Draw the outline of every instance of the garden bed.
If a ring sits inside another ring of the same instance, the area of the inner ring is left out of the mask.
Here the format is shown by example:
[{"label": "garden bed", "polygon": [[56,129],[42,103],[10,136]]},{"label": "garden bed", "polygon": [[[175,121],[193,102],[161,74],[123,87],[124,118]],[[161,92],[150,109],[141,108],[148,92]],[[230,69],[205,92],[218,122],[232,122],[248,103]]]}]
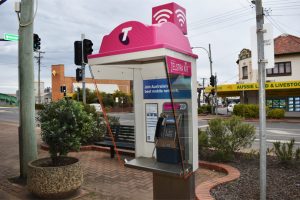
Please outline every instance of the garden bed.
[{"label": "garden bed", "polygon": [[[259,189],[259,158],[256,154],[255,156],[248,154],[238,153],[240,154],[236,154],[234,161],[226,163],[236,168],[240,171],[240,178],[234,181],[224,184],[220,185],[216,187],[211,190],[211,194],[216,200],[253,199],[259,199],[260,190]],[[300,199],[300,164],[288,165],[288,166],[280,164],[276,158],[272,156],[267,156],[267,199],[278,199],[282,200],[289,199]],[[251,159],[250,156],[254,156]]]}]

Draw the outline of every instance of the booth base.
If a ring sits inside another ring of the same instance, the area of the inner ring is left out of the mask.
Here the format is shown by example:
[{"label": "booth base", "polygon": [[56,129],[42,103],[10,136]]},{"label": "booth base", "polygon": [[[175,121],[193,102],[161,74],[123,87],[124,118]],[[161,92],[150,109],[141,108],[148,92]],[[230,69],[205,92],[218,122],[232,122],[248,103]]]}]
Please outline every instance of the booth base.
[{"label": "booth base", "polygon": [[[153,172],[153,195],[154,199],[195,199],[195,176],[193,172],[187,177],[183,177],[182,167],[180,163],[176,164],[171,164],[159,162],[158,163],[156,159],[152,158],[138,157],[125,163],[125,166],[131,168],[147,171]],[[192,172],[192,166],[188,166],[185,171],[189,173]]]},{"label": "booth base", "polygon": [[194,173],[189,176],[190,177],[185,178],[166,175],[159,173],[153,173],[153,199],[184,199],[188,200],[195,199],[195,177]]}]

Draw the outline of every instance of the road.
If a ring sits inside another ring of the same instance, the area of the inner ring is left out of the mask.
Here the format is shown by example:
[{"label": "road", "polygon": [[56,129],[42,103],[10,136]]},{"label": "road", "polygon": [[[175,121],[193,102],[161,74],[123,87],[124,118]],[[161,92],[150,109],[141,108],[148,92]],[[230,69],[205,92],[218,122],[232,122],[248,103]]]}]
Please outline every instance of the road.
[{"label": "road", "polygon": [[[272,122],[268,122],[266,127],[267,127],[266,131],[267,143],[268,147],[272,147],[272,143],[276,141],[279,141],[284,142],[288,141],[292,138],[295,138],[295,145],[299,147],[300,147],[300,123],[295,123],[275,122],[277,123]],[[18,109],[19,108],[6,108],[0,107],[0,121],[5,121],[18,123],[19,114]],[[120,119],[121,124],[132,125],[134,125],[134,113],[110,113],[109,115],[113,116],[117,116],[121,118]],[[257,149],[259,149],[259,122],[246,122],[254,125],[256,129],[256,139],[252,147],[252,148]],[[198,122],[198,127],[204,129],[208,126],[207,124],[207,120],[203,120],[199,119]]]}]

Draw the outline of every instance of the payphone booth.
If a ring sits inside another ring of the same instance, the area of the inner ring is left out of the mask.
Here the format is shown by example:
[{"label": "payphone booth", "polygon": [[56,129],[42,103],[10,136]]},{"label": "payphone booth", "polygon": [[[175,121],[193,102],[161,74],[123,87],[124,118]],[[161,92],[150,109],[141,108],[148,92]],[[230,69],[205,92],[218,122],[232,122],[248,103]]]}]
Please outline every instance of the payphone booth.
[{"label": "payphone booth", "polygon": [[196,62],[197,56],[193,54],[188,39],[177,26],[169,22],[147,26],[137,21],[129,21],[118,26],[108,35],[104,36],[99,52],[89,56],[88,62],[96,79],[132,80],[133,84],[135,135],[135,158],[124,163],[126,167],[153,172],[153,190],[154,199],[194,199],[195,195],[194,174],[198,167],[198,144],[196,90],[197,85],[196,76]]}]

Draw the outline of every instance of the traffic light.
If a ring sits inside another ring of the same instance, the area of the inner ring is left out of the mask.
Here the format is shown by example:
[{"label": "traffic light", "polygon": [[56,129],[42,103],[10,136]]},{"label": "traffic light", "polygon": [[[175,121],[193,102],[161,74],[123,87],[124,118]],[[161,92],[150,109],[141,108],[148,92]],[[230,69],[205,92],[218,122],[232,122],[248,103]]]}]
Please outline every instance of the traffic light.
[{"label": "traffic light", "polygon": [[93,44],[91,40],[87,39],[84,39],[83,42],[83,49],[84,63],[88,63],[87,56],[91,54],[92,54],[93,50],[92,48]]},{"label": "traffic light", "polygon": [[39,34],[33,34],[33,47],[34,51],[40,50],[40,49],[41,41],[40,43],[41,40],[39,36],[37,35]]},{"label": "traffic light", "polygon": [[210,80],[210,84],[213,88],[215,85],[215,76],[211,75]]},{"label": "traffic light", "polygon": [[77,68],[76,71],[76,80],[77,82],[82,81],[82,69],[81,68]]},{"label": "traffic light", "polygon": [[75,65],[80,65],[81,67],[82,63],[82,42],[80,41],[75,41],[74,44],[74,61]]}]

